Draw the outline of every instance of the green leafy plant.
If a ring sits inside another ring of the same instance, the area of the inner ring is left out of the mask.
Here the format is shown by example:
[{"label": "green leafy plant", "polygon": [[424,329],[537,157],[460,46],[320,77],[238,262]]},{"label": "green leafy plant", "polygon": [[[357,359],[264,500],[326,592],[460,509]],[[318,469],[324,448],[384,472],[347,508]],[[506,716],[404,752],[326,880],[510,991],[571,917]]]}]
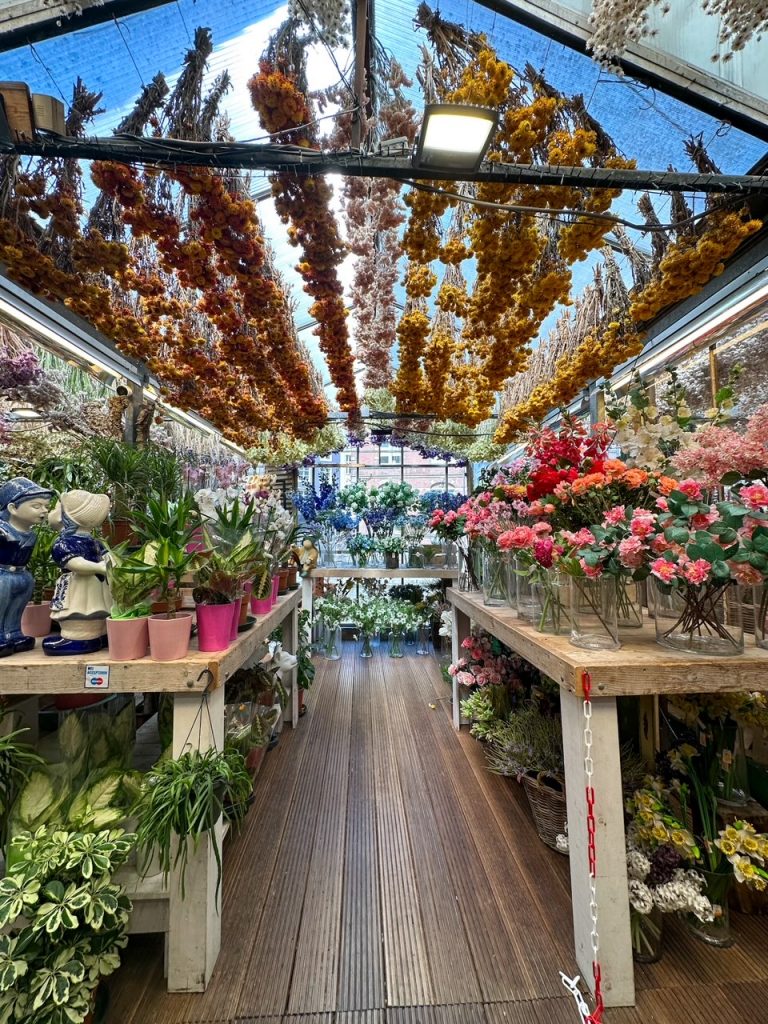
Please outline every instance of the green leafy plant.
[{"label": "green leafy plant", "polygon": [[53,589],[60,572],[60,567],[52,560],[52,547],[57,535],[55,531],[44,525],[33,527],[37,537],[32,555],[27,565],[27,570],[32,574],[34,581],[34,589],[31,602],[42,603],[44,591]]},{"label": "green leafy plant", "polygon": [[311,616],[309,610],[303,610],[299,613],[298,622],[298,641],[296,653],[298,663],[296,681],[299,688],[305,690],[310,688],[315,678],[316,668],[311,656],[312,645],[311,640]]},{"label": "green leafy plant", "polygon": [[138,809],[138,846],[144,870],[156,852],[166,880],[172,869],[178,869],[182,898],[186,896],[185,881],[190,849],[196,850],[203,836],[210,835],[217,868],[216,896],[218,900],[222,869],[221,852],[216,826],[225,803],[234,808],[235,819],[244,812],[252,787],[252,780],[240,751],[210,749],[206,751],[187,750],[177,758],[168,757],[160,760],[146,776],[144,793]]},{"label": "green leafy plant", "polygon": [[106,560],[106,576],[113,602],[110,614],[112,619],[129,619],[149,615],[151,608],[150,596],[154,587],[155,580],[152,574],[144,572],[145,560],[145,553],[143,548],[133,553],[128,553],[127,546],[121,545],[110,550]]},{"label": "green leafy plant", "polygon": [[199,527],[199,513],[192,494],[186,494],[175,503],[165,498],[154,498],[149,501],[145,511],[139,510],[134,513],[135,530],[143,544],[142,565],[133,567],[133,571],[148,578],[152,585],[159,593],[160,600],[167,603],[168,617],[174,617],[175,609],[171,602],[171,591],[179,588],[183,578],[199,558],[199,553],[187,549]]},{"label": "green leafy plant", "polygon": [[[29,729],[20,729],[0,735],[0,842],[5,843],[7,825],[11,807],[33,771],[44,764],[43,760],[30,745],[19,740]],[[5,718],[0,718],[0,723],[4,722]]]},{"label": "green leafy plant", "polygon": [[535,703],[529,702],[522,705],[514,712],[495,731],[486,751],[489,770],[499,774],[521,777],[526,774],[544,775],[562,783],[564,774],[564,763],[562,730],[559,718],[543,715]]},{"label": "green leafy plant", "polygon": [[92,1010],[95,991],[101,980],[119,967],[131,905],[122,887],[112,882],[113,873],[127,860],[136,837],[118,830],[89,833],[42,828],[17,835],[12,842],[16,856],[7,876],[0,883],[0,946],[0,1019],[5,1024],[81,1024]]}]

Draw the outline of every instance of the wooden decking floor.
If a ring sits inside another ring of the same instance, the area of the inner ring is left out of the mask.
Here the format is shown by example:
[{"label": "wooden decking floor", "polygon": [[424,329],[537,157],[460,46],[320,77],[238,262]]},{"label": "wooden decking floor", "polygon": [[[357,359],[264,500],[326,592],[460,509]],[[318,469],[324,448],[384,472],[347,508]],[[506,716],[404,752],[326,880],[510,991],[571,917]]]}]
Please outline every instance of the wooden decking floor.
[{"label": "wooden decking floor", "polygon": [[[558,971],[576,974],[571,948],[572,931],[567,859],[547,849],[537,838],[520,788],[486,771],[481,747],[464,730],[458,738],[451,727],[444,683],[433,658],[410,656],[398,662],[379,652],[369,661],[358,659],[349,643],[341,662],[320,661],[307,713],[295,731],[286,728],[256,782],[256,800],[241,834],[228,841],[225,863],[222,953],[207,992],[195,995],[171,995],[165,991],[161,937],[133,938],[113,982],[110,1020],[122,1024],[514,1024],[578,1024],[575,1003],[560,984]],[[605,1024],[758,1024],[766,1019],[768,924],[767,918],[736,916],[737,946],[728,950],[708,949],[673,923],[663,961],[637,969],[638,1007],[605,1011]]]}]

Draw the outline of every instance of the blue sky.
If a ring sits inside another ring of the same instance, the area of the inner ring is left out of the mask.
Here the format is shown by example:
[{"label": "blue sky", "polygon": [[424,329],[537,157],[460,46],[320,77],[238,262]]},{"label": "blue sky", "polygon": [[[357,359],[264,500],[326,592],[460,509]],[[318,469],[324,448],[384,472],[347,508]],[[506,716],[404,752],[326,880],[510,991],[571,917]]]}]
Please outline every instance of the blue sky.
[{"label": "blue sky", "polygon": [[[234,84],[223,105],[231,120],[231,133],[239,140],[259,138],[260,128],[245,87],[271,32],[283,19],[286,8],[264,0],[181,0],[143,13],[49,40],[3,55],[0,64],[2,79],[27,81],[33,91],[58,94],[68,101],[76,78],[80,75],[89,89],[103,91],[105,111],[95,126],[97,134],[107,134],[132,104],[142,84],[160,70],[173,82],[197,25],[211,28],[215,49],[209,66],[211,78],[227,67]],[[663,169],[672,164],[679,170],[691,169],[682,146],[687,135],[701,132],[713,159],[726,172],[746,172],[763,154],[766,146],[753,138],[654,90],[604,72],[591,59],[467,0],[445,0],[439,5],[443,17],[487,34],[500,56],[521,70],[528,61],[564,94],[582,93],[589,109],[613,138],[620,152],[635,158],[640,168]],[[413,76],[425,36],[412,27],[417,0],[377,0],[376,33],[382,44]],[[268,199],[259,206],[266,234],[275,249],[278,266],[291,286],[298,304],[297,324],[305,323],[309,302],[293,269],[298,252],[287,244],[285,232]],[[310,87],[319,88],[335,83],[340,76],[327,51],[317,46],[309,56]],[[577,293],[592,279],[591,260],[576,267],[574,281]],[[632,219],[635,213],[633,197],[623,197],[616,209]],[[310,330],[301,332],[318,364],[322,362]],[[335,56],[343,71],[350,67],[350,53],[339,51]],[[352,274],[349,260],[341,270],[347,285]],[[414,105],[422,105],[414,88]]]}]

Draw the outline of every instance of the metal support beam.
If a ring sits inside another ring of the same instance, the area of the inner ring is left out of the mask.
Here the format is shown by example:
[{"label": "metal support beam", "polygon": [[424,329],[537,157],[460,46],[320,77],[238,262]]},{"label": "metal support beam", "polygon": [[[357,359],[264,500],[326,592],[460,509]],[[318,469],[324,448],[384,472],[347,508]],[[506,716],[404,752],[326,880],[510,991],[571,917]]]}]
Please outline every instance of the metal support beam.
[{"label": "metal support beam", "polygon": [[0,153],[16,153],[23,156],[58,157],[166,166],[178,164],[291,173],[300,176],[331,174],[387,178],[407,182],[427,177],[432,181],[473,181],[621,189],[640,191],[726,193],[768,193],[768,175],[701,174],[649,170],[559,166],[486,162],[475,172],[447,169],[419,170],[409,158],[371,156],[352,152],[328,153],[272,144],[220,143],[192,143],[179,140],[160,140],[121,135],[105,138],[76,139],[48,135],[42,140],[0,144]]},{"label": "metal support beam", "polygon": [[68,34],[99,24],[174,2],[174,0],[76,0],[4,0],[2,15],[2,26],[0,30],[0,52],[9,51],[19,47],[61,35]]}]

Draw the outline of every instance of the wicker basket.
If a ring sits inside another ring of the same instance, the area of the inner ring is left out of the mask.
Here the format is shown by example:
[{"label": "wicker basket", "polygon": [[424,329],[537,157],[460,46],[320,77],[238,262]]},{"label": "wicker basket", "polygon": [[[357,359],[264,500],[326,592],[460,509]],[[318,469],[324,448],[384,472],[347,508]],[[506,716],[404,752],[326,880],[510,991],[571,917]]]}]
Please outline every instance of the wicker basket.
[{"label": "wicker basket", "polygon": [[557,847],[556,836],[567,832],[566,820],[567,816],[564,782],[542,773],[538,775],[524,775],[522,781],[531,810],[538,835],[545,844],[560,853],[567,852]]}]

